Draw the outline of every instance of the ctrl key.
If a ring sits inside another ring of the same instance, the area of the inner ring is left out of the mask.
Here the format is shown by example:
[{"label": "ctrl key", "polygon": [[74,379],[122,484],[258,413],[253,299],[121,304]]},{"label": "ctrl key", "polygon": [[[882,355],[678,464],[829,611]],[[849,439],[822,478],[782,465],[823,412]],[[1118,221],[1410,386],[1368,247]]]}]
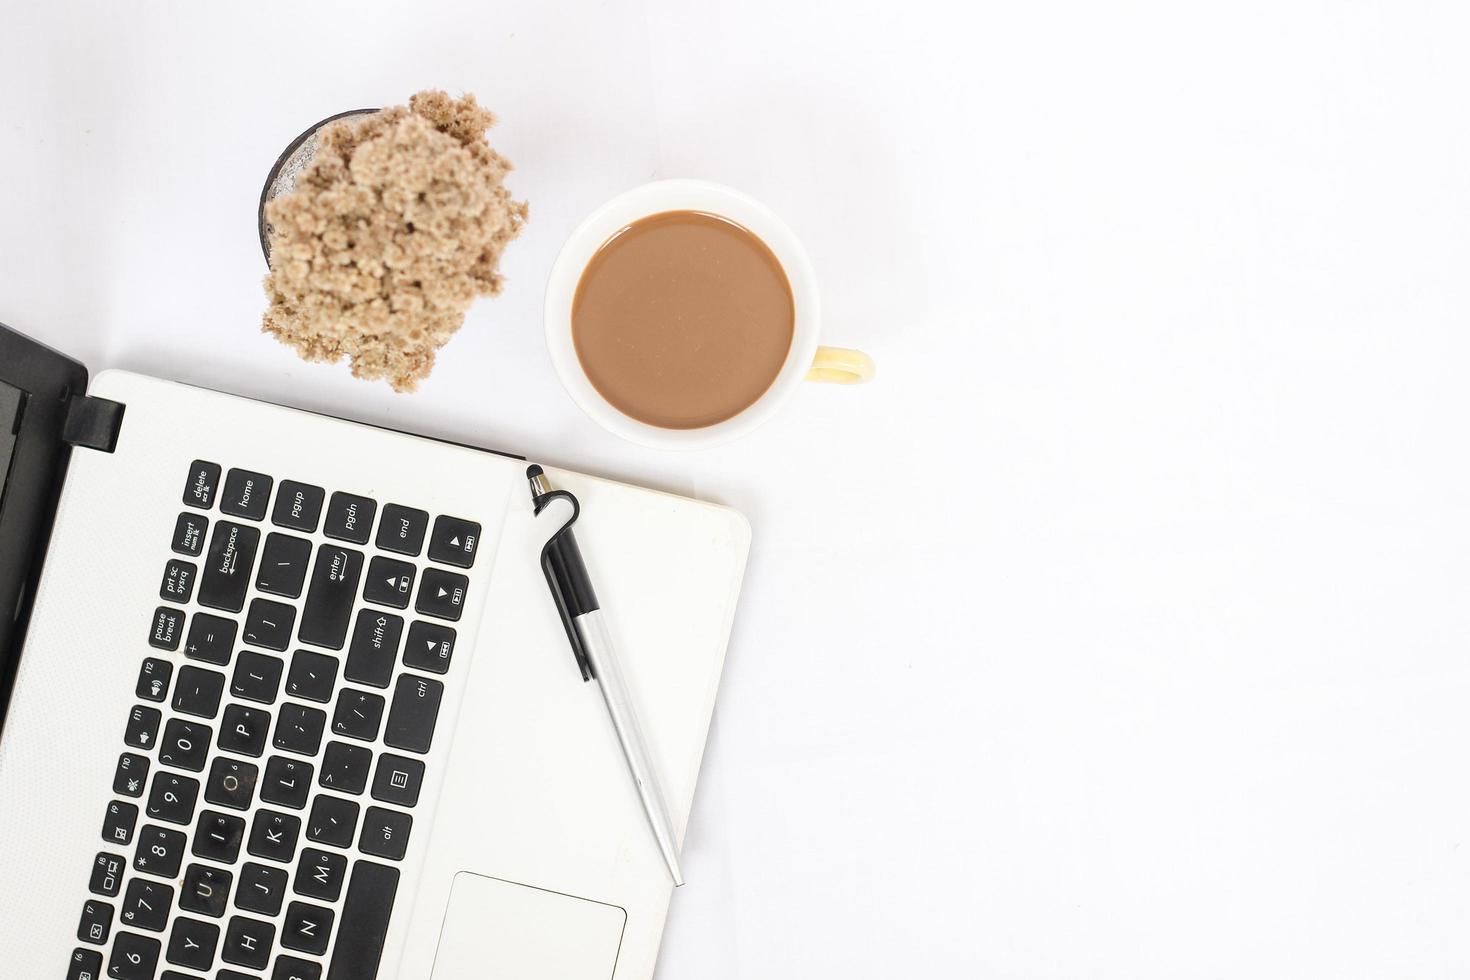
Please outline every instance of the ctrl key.
[{"label": "ctrl key", "polygon": [[66,980],[100,980],[103,960],[101,952],[82,948],[76,948],[71,955]]}]

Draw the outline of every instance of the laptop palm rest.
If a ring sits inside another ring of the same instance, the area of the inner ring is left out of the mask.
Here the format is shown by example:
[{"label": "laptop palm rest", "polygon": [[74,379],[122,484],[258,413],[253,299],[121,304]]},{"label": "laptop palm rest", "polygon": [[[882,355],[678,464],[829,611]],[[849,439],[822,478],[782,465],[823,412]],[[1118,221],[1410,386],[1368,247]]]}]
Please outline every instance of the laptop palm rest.
[{"label": "laptop palm rest", "polygon": [[432,980],[607,980],[612,976],[626,921],[626,912],[620,907],[462,871],[455,878],[432,972]]}]

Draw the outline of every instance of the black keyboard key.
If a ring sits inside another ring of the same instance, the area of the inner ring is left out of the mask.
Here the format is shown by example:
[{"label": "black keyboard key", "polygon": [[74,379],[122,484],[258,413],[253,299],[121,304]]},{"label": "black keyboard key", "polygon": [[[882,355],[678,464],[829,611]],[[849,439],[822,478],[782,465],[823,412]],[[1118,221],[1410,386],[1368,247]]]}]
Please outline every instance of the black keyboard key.
[{"label": "black keyboard key", "polygon": [[364,815],[362,831],[359,841],[359,849],[365,853],[394,860],[400,860],[404,857],[412,824],[412,817],[408,814],[379,807],[369,807]]},{"label": "black keyboard key", "polygon": [[210,774],[205,785],[204,798],[208,803],[240,810],[248,809],[252,803],[259,774],[256,766],[250,763],[224,758],[216,758],[211,765]]},{"label": "black keyboard key", "polygon": [[251,579],[255,556],[259,545],[260,532],[256,528],[221,520],[216,523],[205,557],[199,588],[198,601],[200,605],[236,613],[241,612]]},{"label": "black keyboard key", "polygon": [[317,527],[325,494],[323,488],[295,481],[286,480],[281,483],[272,515],[272,522],[276,525],[311,534]]},{"label": "black keyboard key", "polygon": [[203,771],[208,754],[209,744],[213,734],[211,729],[205,725],[174,718],[167,722],[159,749],[159,763],[196,772]]},{"label": "black keyboard key", "polygon": [[229,922],[220,956],[225,962],[255,970],[264,970],[269,962],[275,937],[275,928],[273,924],[242,916],[233,916]]},{"label": "black keyboard key", "polygon": [[136,805],[120,801],[112,801],[107,808],[101,832],[102,839],[110,844],[121,845],[128,845],[132,840],[138,817],[138,809]]},{"label": "black keyboard key", "polygon": [[330,701],[334,690],[338,661],[331,656],[305,650],[296,650],[293,657],[286,684],[287,693],[295,697],[323,703]]},{"label": "black keyboard key", "polygon": [[235,903],[240,909],[271,917],[278,914],[283,904],[289,879],[289,872],[282,868],[272,867],[248,861],[241,869],[239,886],[237,890]]},{"label": "black keyboard key", "polygon": [[253,856],[288,864],[294,860],[301,822],[299,817],[274,811],[261,809],[256,813],[247,846],[248,852]]},{"label": "black keyboard key", "polygon": [[[160,976],[159,980],[204,980],[196,974],[186,974],[172,970],[165,970]],[[246,977],[245,980],[256,980],[256,978],[252,978]],[[223,977],[228,971],[219,975]]]},{"label": "black keyboard key", "polygon": [[384,612],[365,608],[358,613],[348,654],[344,667],[344,676],[347,680],[385,689],[391,680],[396,664],[398,645],[403,629],[403,618]]},{"label": "black keyboard key", "polygon": [[233,874],[226,870],[193,863],[186,868],[179,894],[179,906],[183,910],[220,919],[224,914],[233,882]]},{"label": "black keyboard key", "polygon": [[145,825],[140,831],[133,863],[134,870],[166,878],[177,876],[187,845],[187,839],[184,833],[152,825]]},{"label": "black keyboard key", "polygon": [[126,859],[120,855],[102,852],[95,857],[89,882],[89,892],[107,897],[116,897],[119,893],[124,870],[126,866]]},{"label": "black keyboard key", "polygon": [[328,743],[322,759],[319,786],[360,796],[366,786],[372,762],[372,751],[368,748],[335,741]]},{"label": "black keyboard key", "polygon": [[258,598],[252,601],[245,623],[243,637],[245,643],[273,650],[283,651],[289,647],[295,623],[296,612],[294,607],[270,600]]},{"label": "black keyboard key", "polygon": [[351,847],[355,839],[357,822],[360,806],[354,801],[320,793],[314,800],[307,824],[307,837],[316,842],[343,848]]},{"label": "black keyboard key", "polygon": [[220,933],[217,925],[181,916],[175,919],[165,957],[170,964],[203,971],[209,970],[213,964]]},{"label": "black keyboard key", "polygon": [[276,962],[274,970],[271,976],[271,980],[321,980],[322,974],[322,968],[320,964],[287,955],[281,955]]},{"label": "black keyboard key", "polygon": [[208,528],[208,519],[200,515],[184,512],[178,516],[171,544],[172,550],[176,553],[198,558],[202,552]]},{"label": "black keyboard key", "polygon": [[146,810],[148,817],[180,825],[192,824],[199,789],[198,780],[161,771],[155,774]]},{"label": "black keyboard key", "polygon": [[135,706],[130,711],[123,741],[129,746],[146,750],[151,750],[157,741],[163,715],[158,709],[142,706]]},{"label": "black keyboard key", "polygon": [[327,537],[347,541],[361,545],[369,542],[377,504],[372,499],[336,491],[331,497],[327,510],[323,532]]},{"label": "black keyboard key", "polygon": [[384,742],[391,747],[422,754],[428,752],[431,746],[443,691],[443,684],[434,680],[405,674],[400,676],[396,684],[392,705],[383,737]]},{"label": "black keyboard key", "polygon": [[421,791],[425,772],[425,765],[422,761],[388,753],[379,756],[371,791],[372,797],[377,800],[405,807],[412,807],[416,805]]},{"label": "black keyboard key", "polygon": [[150,763],[147,757],[130,753],[122,753],[119,758],[114,777],[113,789],[116,794],[135,798],[141,797],[147,779]]},{"label": "black keyboard key", "polygon": [[420,614],[453,621],[459,620],[462,614],[468,586],[468,579],[463,575],[428,567],[424,572],[415,607]]},{"label": "black keyboard key", "polygon": [[345,639],[363,565],[363,556],[361,552],[325,544],[319,547],[302,615],[299,636],[302,642],[332,649],[341,649]]},{"label": "black keyboard key", "polygon": [[220,750],[258,758],[263,755],[270,732],[271,716],[267,710],[236,704],[229,704],[224,712],[217,744]]},{"label": "black keyboard key", "polygon": [[267,764],[260,792],[263,801],[300,810],[305,807],[315,769],[311,763],[273,755]]},{"label": "black keyboard key", "polygon": [[116,938],[108,965],[107,976],[113,980],[154,980],[161,950],[161,942],[155,939],[121,931]]},{"label": "black keyboard key", "polygon": [[220,509],[224,514],[256,521],[264,520],[273,483],[270,476],[233,467],[227,474],[220,500]]},{"label": "black keyboard key", "polygon": [[206,810],[201,812],[194,836],[192,852],[195,856],[227,865],[233,864],[237,860],[245,832],[245,820],[235,815]]},{"label": "black keyboard key", "polygon": [[285,948],[318,956],[326,953],[335,916],[332,910],[307,903],[293,901],[288,905],[281,929],[281,943]]},{"label": "black keyboard key", "polygon": [[371,561],[364,584],[363,596],[366,601],[399,609],[407,608],[412,595],[412,588],[416,571],[414,565],[394,559],[376,556]]},{"label": "black keyboard key", "polygon": [[368,741],[376,740],[385,705],[383,696],[348,688],[344,688],[339,695],[332,723],[333,734]]},{"label": "black keyboard key", "polygon": [[428,525],[429,516],[426,512],[396,504],[389,504],[384,507],[380,524],[376,537],[376,547],[382,550],[416,557],[421,552]]},{"label": "black keyboard key", "polygon": [[229,662],[234,646],[237,628],[235,621],[204,613],[198,613],[193,617],[184,651],[188,658],[223,666]]},{"label": "black keyboard key", "polygon": [[172,676],[173,668],[171,662],[150,656],[143,661],[135,691],[137,697],[154,702],[161,702],[167,699],[168,686]]},{"label": "black keyboard key", "polygon": [[182,634],[185,617],[184,611],[161,605],[155,610],[149,642],[153,647],[169,651],[178,649]]},{"label": "black keyboard key", "polygon": [[97,900],[88,900],[84,904],[76,936],[80,941],[101,945],[106,943],[110,934],[115,909],[111,904]]},{"label": "black keyboard key", "polygon": [[311,554],[311,543],[305,539],[278,533],[272,533],[267,536],[257,574],[256,587],[263,592],[293,598],[299,598],[303,590]]},{"label": "black keyboard key", "polygon": [[261,980],[260,977],[243,973],[230,969],[221,969],[215,976],[215,980]]},{"label": "black keyboard key", "polygon": [[396,868],[360,860],[354,864],[346,895],[342,906],[337,938],[326,980],[365,980],[376,976],[386,938],[400,873]]},{"label": "black keyboard key", "polygon": [[170,559],[166,564],[159,595],[162,599],[182,604],[190,602],[198,570],[194,563],[178,559]]},{"label": "black keyboard key", "polygon": [[214,463],[196,459],[191,466],[182,501],[187,505],[207,510],[212,506],[221,474],[221,467]]},{"label": "black keyboard key", "polygon": [[416,620],[410,626],[404,648],[403,662],[406,666],[441,674],[446,673],[450,665],[456,640],[456,631],[448,626]]},{"label": "black keyboard key", "polygon": [[170,885],[135,877],[129,881],[121,907],[119,924],[131,928],[138,928],[154,932],[162,932],[166,925],[175,892]]},{"label": "black keyboard key", "polygon": [[435,521],[429,545],[428,557],[433,561],[465,568],[473,567],[482,527],[477,523],[447,516],[440,516]]},{"label": "black keyboard key", "polygon": [[287,702],[282,704],[279,709],[273,744],[279,749],[313,757],[318,753],[326,723],[326,715],[324,711]]},{"label": "black keyboard key", "polygon": [[99,980],[102,975],[103,961],[101,951],[78,948],[73,951],[70,959],[66,976],[66,980]]},{"label": "black keyboard key", "polygon": [[297,894],[329,902],[335,902],[340,895],[346,879],[348,860],[344,855],[315,848],[302,848],[294,879],[294,889]]},{"label": "black keyboard key", "polygon": [[247,650],[239,654],[229,689],[236,697],[264,704],[272,704],[276,699],[285,665],[281,659]]},{"label": "black keyboard key", "polygon": [[174,711],[203,718],[212,718],[217,714],[226,679],[222,673],[189,665],[180,668],[172,702]]}]

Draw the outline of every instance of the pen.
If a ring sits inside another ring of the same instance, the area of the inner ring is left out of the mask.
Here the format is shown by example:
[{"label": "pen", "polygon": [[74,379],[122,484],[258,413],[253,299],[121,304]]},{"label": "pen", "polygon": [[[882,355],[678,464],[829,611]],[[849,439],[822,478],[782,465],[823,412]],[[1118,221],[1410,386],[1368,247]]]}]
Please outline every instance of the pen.
[{"label": "pen", "polygon": [[584,680],[597,680],[648,820],[676,887],[683,884],[672,822],[607,630],[601,609],[571,529],[580,513],[580,504],[570,492],[553,489],[540,466],[532,465],[526,470],[536,514],[555,498],[569,499],[574,508],[572,518],[543,546],[542,566]]}]

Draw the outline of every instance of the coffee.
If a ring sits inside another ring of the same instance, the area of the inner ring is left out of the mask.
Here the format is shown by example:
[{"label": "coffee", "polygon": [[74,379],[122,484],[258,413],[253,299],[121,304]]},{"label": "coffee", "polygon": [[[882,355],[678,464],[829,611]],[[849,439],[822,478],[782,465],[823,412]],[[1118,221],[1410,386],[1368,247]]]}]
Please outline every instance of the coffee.
[{"label": "coffee", "polygon": [[601,246],[583,270],[572,305],[572,340],[583,370],[601,396],[628,416],[653,426],[672,429],[702,428],[732,418],[761,398],[777,377],[790,351],[796,323],[792,289],[780,262],[765,243],[741,225],[717,215],[698,211],[669,211],[647,216],[621,229]]}]

